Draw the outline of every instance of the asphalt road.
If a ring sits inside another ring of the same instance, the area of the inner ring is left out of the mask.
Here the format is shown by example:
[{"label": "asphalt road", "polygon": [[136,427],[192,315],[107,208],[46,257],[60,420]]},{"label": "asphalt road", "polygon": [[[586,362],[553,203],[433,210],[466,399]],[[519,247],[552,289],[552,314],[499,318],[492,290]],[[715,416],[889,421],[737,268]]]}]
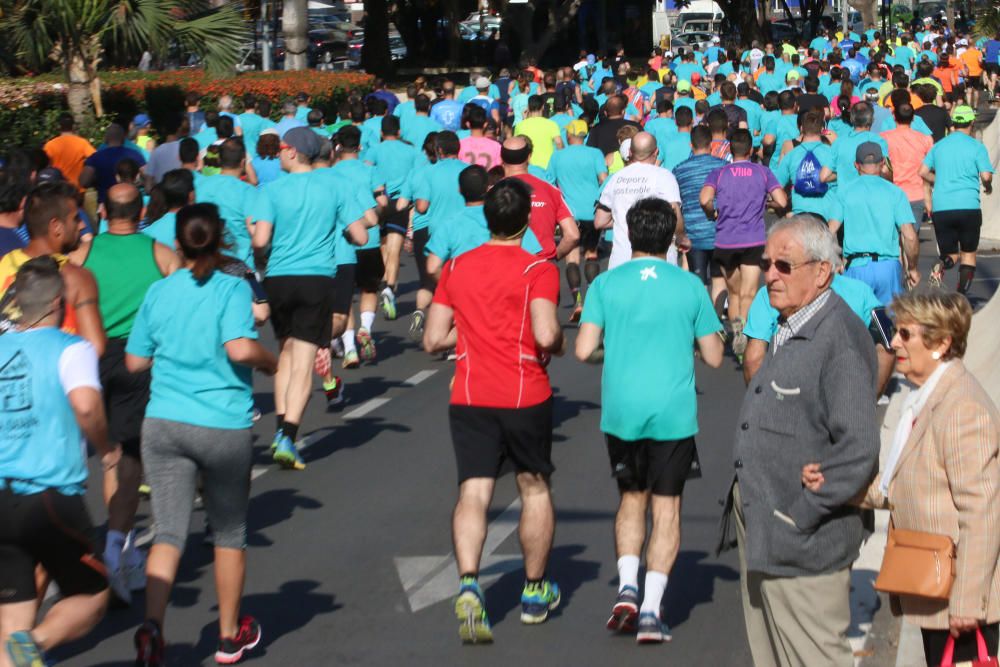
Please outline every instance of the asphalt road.
[{"label": "asphalt road", "polygon": [[[453,364],[427,356],[405,338],[416,275],[412,258],[406,257],[399,321],[376,320],[377,363],[342,373],[347,382],[347,403],[328,413],[318,386],[304,421],[306,471],[285,472],[270,464],[267,450],[274,428],[270,379],[255,379],[258,404],[266,415],[255,428],[257,455],[249,517],[249,566],[243,608],[263,623],[263,641],[246,662],[262,665],[509,665],[545,659],[556,664],[644,664],[666,660],[675,664],[748,665],[750,661],[743,628],[735,553],[714,557],[721,498],[731,476],[730,439],[743,389],[740,371],[730,357],[719,370],[697,367],[701,432],[697,438],[704,478],[689,483],[684,496],[681,551],[664,597],[665,619],[675,632],[670,645],[637,647],[633,638],[610,635],[603,626],[617,590],[612,521],[618,498],[599,430],[600,369],[567,357],[555,359],[550,368],[555,395],[554,496],[558,525],[548,573],[563,587],[563,606],[542,626],[522,626],[517,611],[523,577],[510,506],[517,496],[510,474],[498,483],[490,517],[492,524],[483,576],[496,642],[491,646],[462,647],[451,603],[458,577],[450,563],[450,514],[456,495],[456,475],[447,423],[448,386]],[[213,664],[217,628],[210,548],[202,545],[204,512],[197,508],[165,626],[169,665]],[[129,666],[134,658],[131,636],[141,620],[142,596],[138,594],[131,609],[112,610],[93,634],[52,654],[59,664],[92,667]],[[995,290],[1000,261],[984,258],[974,292],[974,301],[983,301]],[[104,523],[98,477],[87,495],[96,524]],[[922,266],[926,273],[934,247],[927,229]],[[139,528],[150,527],[149,504],[141,503]]]}]

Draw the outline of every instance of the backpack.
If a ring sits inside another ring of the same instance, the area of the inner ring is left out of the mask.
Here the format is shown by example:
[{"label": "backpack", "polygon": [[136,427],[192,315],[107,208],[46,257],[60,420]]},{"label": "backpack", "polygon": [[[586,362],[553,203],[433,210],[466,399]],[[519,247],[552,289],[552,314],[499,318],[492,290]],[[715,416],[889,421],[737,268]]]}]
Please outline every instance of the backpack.
[{"label": "backpack", "polygon": [[805,155],[795,172],[794,191],[802,196],[811,197],[820,197],[826,194],[829,188],[828,184],[821,181],[820,176],[822,166],[812,150],[807,150]]}]

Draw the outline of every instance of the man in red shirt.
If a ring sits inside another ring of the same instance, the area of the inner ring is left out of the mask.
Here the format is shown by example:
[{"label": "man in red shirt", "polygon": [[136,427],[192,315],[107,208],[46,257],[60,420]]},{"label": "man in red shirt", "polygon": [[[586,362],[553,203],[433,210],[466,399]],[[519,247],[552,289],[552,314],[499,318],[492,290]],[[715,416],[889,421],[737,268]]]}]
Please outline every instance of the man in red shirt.
[{"label": "man in red shirt", "polygon": [[[530,226],[542,247],[539,257],[546,259],[561,259],[578,245],[580,233],[572,213],[563,198],[559,189],[527,172],[533,147],[530,138],[523,136],[514,136],[504,142],[501,151],[501,157],[506,177],[518,179],[528,185],[531,193]],[[562,238],[557,247],[554,238],[557,225],[561,230]]]},{"label": "man in red shirt", "polygon": [[459,478],[459,496],[453,516],[453,539],[461,585],[455,607],[463,643],[492,642],[492,634],[477,576],[487,531],[487,512],[502,465],[507,459],[514,465],[522,506],[520,533],[527,580],[521,596],[523,624],[541,624],[560,601],[559,587],[545,576],[556,521],[550,494],[552,426],[552,393],[546,368],[550,353],[561,354],[565,343],[557,315],[559,272],[555,265],[526,252],[519,247],[533,207],[529,187],[517,179],[504,179],[488,193],[484,206],[490,241],[449,261],[444,267],[426,323],[423,347],[432,355],[455,347],[458,359],[448,412]]}]

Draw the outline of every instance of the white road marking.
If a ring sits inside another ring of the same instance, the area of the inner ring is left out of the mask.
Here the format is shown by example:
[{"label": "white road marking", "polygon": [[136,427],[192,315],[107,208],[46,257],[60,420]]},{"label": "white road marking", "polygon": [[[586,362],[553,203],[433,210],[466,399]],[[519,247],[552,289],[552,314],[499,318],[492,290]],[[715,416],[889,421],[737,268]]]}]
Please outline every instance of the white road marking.
[{"label": "white road marking", "polygon": [[422,370],[406,380],[402,383],[407,386],[415,386],[437,373],[437,369],[429,369],[427,370]]},{"label": "white road marking", "polygon": [[374,398],[367,401],[357,408],[349,412],[342,417],[346,421],[360,418],[390,402],[391,398]]},{"label": "white road marking", "polygon": [[[454,553],[442,556],[397,557],[394,561],[412,612],[416,612],[452,597],[456,591],[457,573]],[[522,567],[521,555],[493,555],[494,551],[517,530],[521,506],[520,499],[516,499],[489,525],[481,562],[479,582],[484,587],[499,579],[502,575]]]}]

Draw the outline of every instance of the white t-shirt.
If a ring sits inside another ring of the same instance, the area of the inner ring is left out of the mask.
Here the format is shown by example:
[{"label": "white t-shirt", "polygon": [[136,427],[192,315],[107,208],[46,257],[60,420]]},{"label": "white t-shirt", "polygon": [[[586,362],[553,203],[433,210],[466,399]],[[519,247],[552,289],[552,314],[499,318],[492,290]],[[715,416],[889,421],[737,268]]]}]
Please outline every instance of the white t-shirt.
[{"label": "white t-shirt", "polygon": [[[681,202],[678,184],[674,176],[669,170],[659,166],[642,163],[634,163],[619,171],[610,178],[604,189],[599,202],[602,207],[611,211],[613,222],[613,245],[609,263],[609,270],[630,260],[632,255],[628,234],[626,215],[634,203],[640,199],[653,197],[677,204]],[[676,249],[671,245],[668,260],[676,264]]]},{"label": "white t-shirt", "polygon": [[66,395],[78,388],[85,387],[93,388],[100,391],[102,387],[99,376],[98,359],[95,348],[88,341],[81,341],[67,346],[60,355],[58,367],[60,380],[63,390]]}]

